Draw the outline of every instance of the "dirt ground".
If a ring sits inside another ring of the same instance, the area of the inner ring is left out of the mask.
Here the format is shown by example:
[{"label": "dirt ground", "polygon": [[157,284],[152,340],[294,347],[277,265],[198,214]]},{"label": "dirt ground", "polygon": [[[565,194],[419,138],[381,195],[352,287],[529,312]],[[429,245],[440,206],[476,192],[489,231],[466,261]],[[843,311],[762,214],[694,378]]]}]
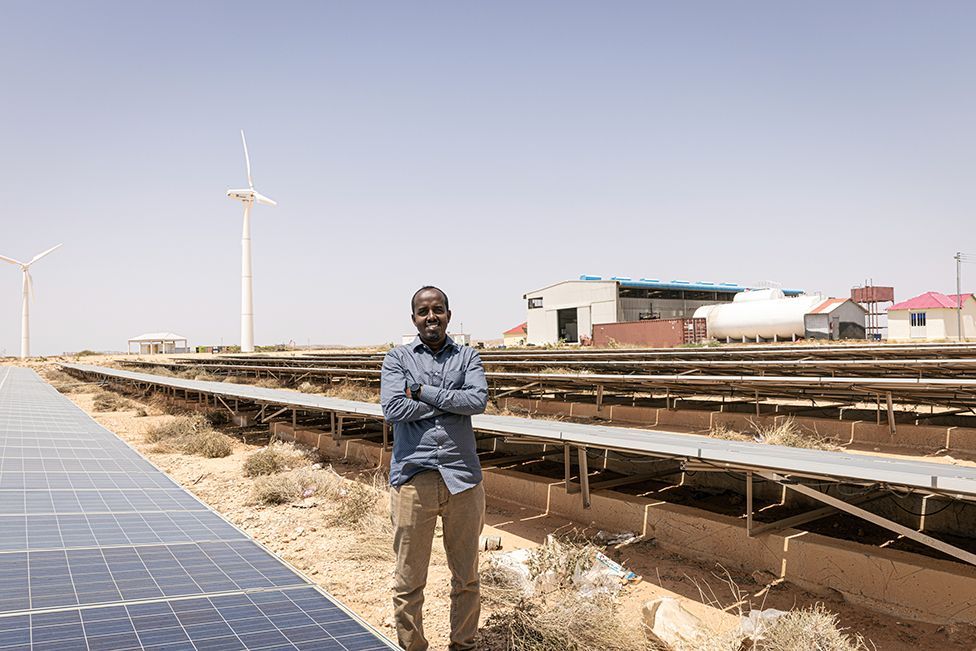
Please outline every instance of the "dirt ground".
[{"label": "dirt ground", "polygon": [[[66,394],[76,404],[225,517],[330,592],[384,634],[394,639],[391,600],[392,556],[390,541],[329,523],[327,506],[314,496],[294,505],[259,506],[249,503],[252,480],[244,476],[242,466],[247,455],[265,445],[267,438],[252,434],[246,443],[235,435],[232,455],[217,459],[151,451],[154,446],[144,441],[144,432],[151,425],[174,417],[166,415],[137,416],[135,411],[94,412],[93,393],[79,392]],[[848,604],[832,595],[814,594],[785,583],[777,583],[774,577],[725,571],[714,564],[696,562],[659,549],[651,543],[636,544],[607,554],[644,578],[622,592],[623,611],[637,623],[642,602],[660,596],[682,596],[687,608],[715,627],[731,626],[741,605],[726,580],[730,579],[740,589],[740,596],[757,607],[787,609],[821,602],[838,615],[842,626],[869,639],[878,650],[976,651],[976,634],[972,627],[932,625],[894,619]],[[573,523],[513,505],[489,502],[485,535],[500,535],[504,550],[540,545],[549,533],[574,531]],[[440,544],[436,542],[426,595],[425,625],[432,649],[446,649],[448,640],[449,575]],[[343,476],[370,479],[368,469],[333,461],[334,468]],[[492,612],[491,605],[483,608],[482,623]]]}]

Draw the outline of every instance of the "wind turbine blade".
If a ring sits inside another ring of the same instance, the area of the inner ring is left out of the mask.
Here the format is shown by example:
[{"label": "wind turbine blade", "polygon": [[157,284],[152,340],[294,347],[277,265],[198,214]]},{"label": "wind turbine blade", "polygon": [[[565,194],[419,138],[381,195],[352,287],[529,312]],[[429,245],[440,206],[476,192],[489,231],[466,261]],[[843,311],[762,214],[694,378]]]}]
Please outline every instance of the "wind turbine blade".
[{"label": "wind turbine blade", "polygon": [[28,297],[29,300],[32,304],[34,299],[34,294],[32,276],[27,268],[25,268],[24,271],[26,277],[26,281]]},{"label": "wind turbine blade", "polygon": [[253,190],[253,184],[251,172],[251,168],[249,158],[245,135],[243,130],[241,130],[242,141],[244,149],[248,183],[249,187]]},{"label": "wind turbine blade", "polygon": [[0,260],[13,264],[22,265],[23,263],[14,259],[4,256],[0,255]]},{"label": "wind turbine blade", "polygon": [[260,203],[267,205],[276,206],[277,204],[275,201],[257,192],[254,192],[255,200]]},{"label": "wind turbine blade", "polygon": [[37,255],[29,262],[26,264],[30,265],[54,251],[62,246],[64,244],[59,244]]}]

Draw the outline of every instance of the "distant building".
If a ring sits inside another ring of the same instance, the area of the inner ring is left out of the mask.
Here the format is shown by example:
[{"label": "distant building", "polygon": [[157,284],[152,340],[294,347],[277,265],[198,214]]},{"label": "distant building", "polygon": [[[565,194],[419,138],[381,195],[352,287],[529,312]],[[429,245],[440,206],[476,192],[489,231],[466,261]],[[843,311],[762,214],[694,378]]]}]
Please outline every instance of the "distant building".
[{"label": "distant building", "polygon": [[523,346],[527,343],[527,323],[523,321],[523,323],[503,333],[503,342],[506,347]]},{"label": "distant building", "polygon": [[810,339],[827,339],[831,340],[852,339],[866,339],[866,323],[868,312],[866,308],[850,299],[842,298],[829,298],[804,316],[804,337]]},{"label": "distant building", "polygon": [[[696,309],[702,306],[729,303],[736,294],[751,288],[732,283],[693,282],[679,280],[665,281],[643,278],[638,280],[622,277],[604,278],[584,275],[578,280],[564,281],[527,293],[523,297],[527,302],[527,343],[539,345],[559,342],[578,343],[581,337],[592,337],[594,324],[620,323],[659,319],[680,319],[692,317]],[[783,295],[792,296],[800,294],[802,290],[786,289]]]},{"label": "distant building", "polygon": [[133,344],[138,345],[138,354],[165,354],[184,353],[188,352],[188,338],[171,332],[160,332],[158,333],[149,333],[128,339],[127,353],[131,354]]},{"label": "distant building", "polygon": [[[961,317],[963,339],[976,339],[976,297],[970,293],[959,295],[947,295],[936,292],[927,292],[908,300],[892,305],[888,310],[888,340],[932,340],[957,339],[959,335],[957,324]],[[961,314],[958,306],[961,302]]]}]

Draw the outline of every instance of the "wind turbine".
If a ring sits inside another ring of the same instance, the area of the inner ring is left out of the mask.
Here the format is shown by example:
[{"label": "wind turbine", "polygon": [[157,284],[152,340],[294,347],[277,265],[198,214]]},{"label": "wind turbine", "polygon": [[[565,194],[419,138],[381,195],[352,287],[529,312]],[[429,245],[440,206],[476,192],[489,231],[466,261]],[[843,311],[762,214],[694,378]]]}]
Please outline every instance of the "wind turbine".
[{"label": "wind turbine", "polygon": [[254,348],[253,337],[253,311],[250,218],[251,209],[255,202],[273,206],[277,205],[275,201],[255,191],[252,179],[250,162],[243,129],[241,133],[245,159],[248,185],[248,189],[232,189],[227,191],[227,197],[241,201],[244,205],[244,211],[242,237],[242,275],[241,279],[242,293],[241,324],[241,352],[253,352]]},{"label": "wind turbine", "polygon": [[22,335],[21,352],[20,359],[27,359],[30,355],[29,310],[30,303],[33,299],[33,284],[30,272],[30,266],[63,245],[59,244],[35,256],[30,261],[25,263],[5,256],[0,255],[0,260],[20,266],[23,273],[22,320]]}]

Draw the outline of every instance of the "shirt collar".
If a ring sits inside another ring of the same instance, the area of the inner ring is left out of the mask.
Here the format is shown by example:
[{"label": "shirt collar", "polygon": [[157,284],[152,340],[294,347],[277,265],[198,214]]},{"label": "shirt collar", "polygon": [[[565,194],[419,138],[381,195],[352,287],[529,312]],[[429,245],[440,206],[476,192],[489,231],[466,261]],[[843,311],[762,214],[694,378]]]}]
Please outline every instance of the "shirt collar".
[{"label": "shirt collar", "polygon": [[[414,339],[410,347],[414,352],[418,352],[421,348],[425,349],[433,355],[433,351],[424,343],[418,335]],[[451,347],[455,348],[459,348],[459,346],[448,334],[444,345],[437,354]]]}]

